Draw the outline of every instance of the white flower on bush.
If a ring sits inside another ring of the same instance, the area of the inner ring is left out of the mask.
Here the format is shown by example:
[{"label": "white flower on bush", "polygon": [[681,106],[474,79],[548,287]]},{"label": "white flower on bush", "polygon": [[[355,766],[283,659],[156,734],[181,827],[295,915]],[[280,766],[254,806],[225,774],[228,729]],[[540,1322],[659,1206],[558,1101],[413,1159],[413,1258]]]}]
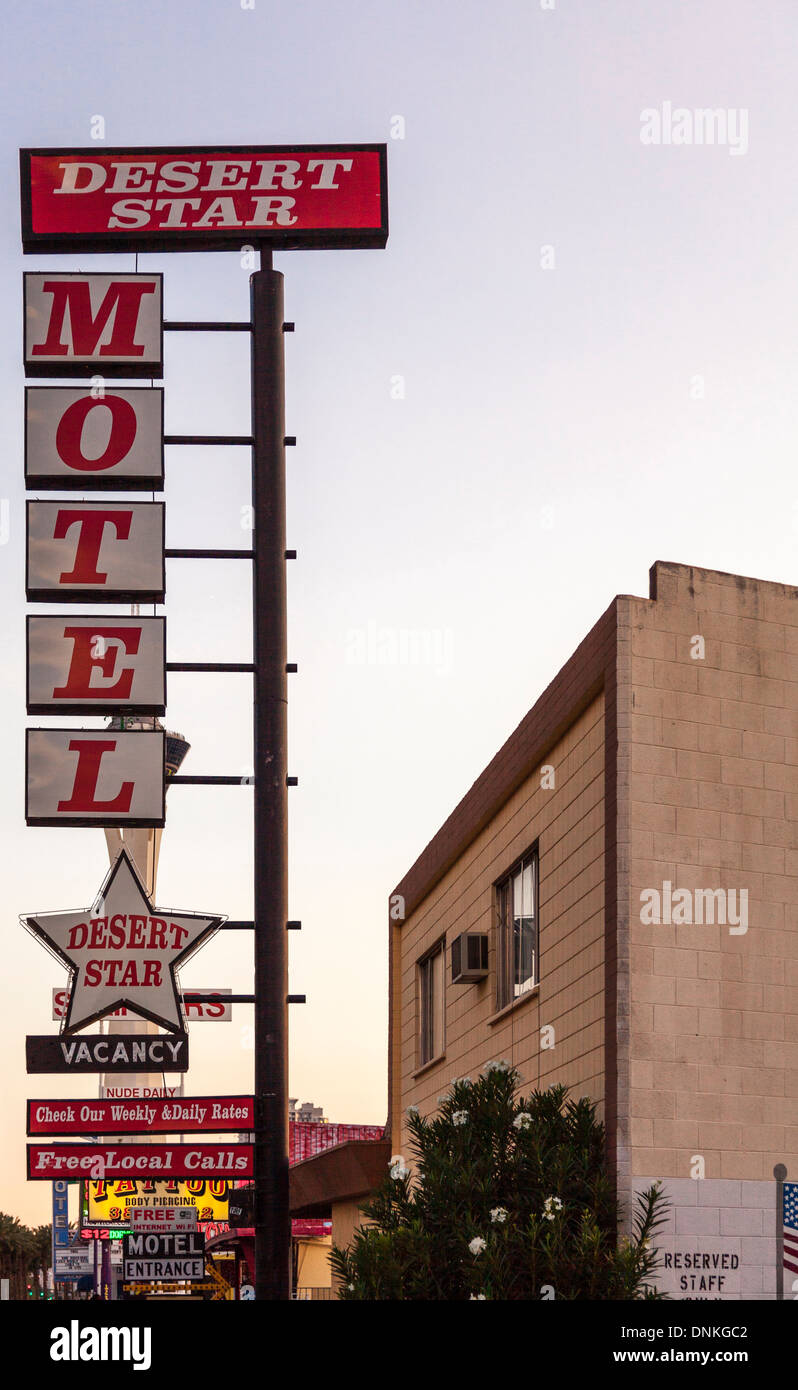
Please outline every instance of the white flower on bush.
[{"label": "white flower on bush", "polygon": [[494,1071],[507,1072],[510,1068],[510,1064],[504,1060],[488,1062],[483,1069],[483,1074],[488,1075]]},{"label": "white flower on bush", "polygon": [[532,1116],[527,1111],[522,1111],[518,1113],[513,1122],[513,1127],[520,1131],[530,1128],[533,1122]]},{"label": "white flower on bush", "polygon": [[406,1114],[409,1116],[414,1116],[419,1114],[419,1110],[418,1106],[414,1105],[409,1105],[406,1110]]},{"label": "white flower on bush", "polygon": [[410,1169],[406,1166],[402,1155],[393,1155],[390,1160],[390,1174],[391,1178],[398,1181],[408,1177]]},{"label": "white flower on bush", "polygon": [[503,1207],[500,1206],[490,1211],[491,1220],[494,1224],[498,1223],[501,1224],[507,1221],[508,1211]]},{"label": "white flower on bush", "polygon": [[349,1291],[354,1291],[356,1286],[352,1283],[348,1283],[347,1287]]},{"label": "white flower on bush", "polygon": [[557,1196],[553,1196],[546,1199],[544,1203],[544,1219],[550,1220],[554,1220],[557,1213],[563,1209],[563,1203]]},{"label": "white flower on bush", "polygon": [[469,1249],[472,1254],[476,1256],[482,1253],[486,1248],[486,1242],[482,1237],[476,1236],[469,1243]]},{"label": "white flower on bush", "polygon": [[455,1111],[451,1116],[453,1124],[458,1127],[467,1124],[469,1117],[469,1112],[465,1111]]},{"label": "white flower on bush", "polygon": [[486,1301],[486,1296],[483,1294],[476,1294],[471,1293],[469,1301]]}]

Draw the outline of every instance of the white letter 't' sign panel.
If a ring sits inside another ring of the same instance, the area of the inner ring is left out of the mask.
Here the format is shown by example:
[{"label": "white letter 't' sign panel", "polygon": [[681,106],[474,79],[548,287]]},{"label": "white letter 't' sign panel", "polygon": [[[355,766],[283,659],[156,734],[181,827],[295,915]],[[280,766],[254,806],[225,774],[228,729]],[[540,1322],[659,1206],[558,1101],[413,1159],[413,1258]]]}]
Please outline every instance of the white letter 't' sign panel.
[{"label": "white letter 't' sign panel", "polygon": [[26,375],[36,377],[59,377],[103,375],[113,377],[163,377],[162,274],[95,274],[50,272],[24,274],[24,362]]},{"label": "white letter 't' sign panel", "polygon": [[69,1034],[123,1006],[173,1032],[185,1033],[176,971],[216,932],[224,919],[219,915],[178,912],[154,907],[125,848],[121,850],[90,909],[23,917],[19,919],[70,969],[70,991],[63,1031]]},{"label": "white letter 't' sign panel", "polygon": [[27,506],[27,562],[26,595],[31,602],[162,602],[165,591],[165,509],[163,503],[108,501],[102,502],[68,502],[28,501]]},{"label": "white letter 't' sign panel", "polygon": [[96,395],[97,388],[27,387],[25,394],[25,478],[28,489],[47,490],[88,489],[162,490],[164,483],[163,460],[163,388],[104,389]]},{"label": "white letter 't' sign panel", "polygon": [[50,826],[163,826],[165,822],[165,736],[163,731],[94,731],[74,729],[27,729],[26,734],[26,824]]},{"label": "white letter 't' sign panel", "polygon": [[29,714],[99,714],[121,711],[143,715],[165,714],[166,697],[165,650],[165,617],[104,618],[100,616],[70,618],[63,616],[27,616],[27,710]]}]

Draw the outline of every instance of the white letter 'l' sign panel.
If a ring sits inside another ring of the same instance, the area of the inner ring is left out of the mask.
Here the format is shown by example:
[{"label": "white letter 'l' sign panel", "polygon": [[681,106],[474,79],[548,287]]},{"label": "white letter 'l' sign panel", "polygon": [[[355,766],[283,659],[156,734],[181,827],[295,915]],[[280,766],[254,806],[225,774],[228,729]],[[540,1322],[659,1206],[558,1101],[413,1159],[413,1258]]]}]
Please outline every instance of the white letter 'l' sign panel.
[{"label": "white letter 'l' sign panel", "polygon": [[123,1006],[173,1032],[185,1032],[185,1023],[181,1009],[176,972],[218,929],[225,917],[166,910],[153,905],[125,848],[120,851],[90,910],[30,915],[20,919],[71,972],[69,1000],[63,1031],[70,1034]]},{"label": "white letter 'l' sign panel", "polygon": [[50,729],[26,729],[26,821],[29,826],[159,827],[165,824],[165,731]]}]

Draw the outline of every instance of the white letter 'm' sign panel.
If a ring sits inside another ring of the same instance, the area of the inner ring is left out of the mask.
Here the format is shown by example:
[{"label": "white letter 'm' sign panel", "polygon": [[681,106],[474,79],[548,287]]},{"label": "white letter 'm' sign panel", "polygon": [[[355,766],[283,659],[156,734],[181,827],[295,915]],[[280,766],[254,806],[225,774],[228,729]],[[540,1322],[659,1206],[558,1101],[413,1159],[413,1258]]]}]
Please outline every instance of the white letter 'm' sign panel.
[{"label": "white letter 'm' sign panel", "polygon": [[24,362],[26,375],[36,377],[58,377],[102,375],[116,377],[163,377],[162,274],[93,274],[58,272],[37,272],[24,274]]},{"label": "white letter 'm' sign panel", "polygon": [[27,506],[27,561],[26,594],[30,602],[162,602],[165,594],[165,525],[164,504],[156,502],[70,502],[28,501]]},{"label": "white letter 'm' sign panel", "polygon": [[70,618],[62,616],[32,616],[27,617],[27,710],[29,714],[100,714],[119,710],[130,714],[157,715],[165,713],[165,617],[104,618],[97,616]]},{"label": "white letter 'm' sign panel", "polygon": [[172,1032],[185,1032],[176,972],[218,929],[224,918],[216,915],[178,912],[154,907],[125,848],[120,851],[90,910],[30,915],[20,919],[71,971],[69,1000],[63,1031],[69,1034],[125,1006]]},{"label": "white letter 'm' sign panel", "polygon": [[102,394],[96,394],[97,388],[27,387],[25,395],[25,479],[28,489],[45,490],[90,489],[163,490],[163,389],[155,388],[102,389]]},{"label": "white letter 'm' sign panel", "polygon": [[163,731],[48,729],[27,729],[26,734],[26,821],[28,825],[59,826],[163,826],[165,822],[165,735]]}]

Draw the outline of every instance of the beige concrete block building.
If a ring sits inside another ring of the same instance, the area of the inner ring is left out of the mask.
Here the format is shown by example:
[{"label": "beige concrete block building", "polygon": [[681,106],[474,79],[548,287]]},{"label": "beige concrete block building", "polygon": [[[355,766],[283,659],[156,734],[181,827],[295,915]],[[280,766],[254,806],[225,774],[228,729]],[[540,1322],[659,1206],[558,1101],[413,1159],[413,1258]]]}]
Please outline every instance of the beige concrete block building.
[{"label": "beige concrete block building", "polygon": [[450,1082],[502,1057],[519,1068],[527,1088],[561,1082],[599,1102],[620,1197],[628,1207],[636,1190],[662,1178],[673,1205],[664,1235],[662,1285],[675,1298],[774,1298],[777,1284],[777,1163],[798,1180],[798,588],[660,561],[651,568],[649,598],[618,595],[390,895],[389,1151],[407,1153],[405,1110],[410,1103],[429,1113]]}]

